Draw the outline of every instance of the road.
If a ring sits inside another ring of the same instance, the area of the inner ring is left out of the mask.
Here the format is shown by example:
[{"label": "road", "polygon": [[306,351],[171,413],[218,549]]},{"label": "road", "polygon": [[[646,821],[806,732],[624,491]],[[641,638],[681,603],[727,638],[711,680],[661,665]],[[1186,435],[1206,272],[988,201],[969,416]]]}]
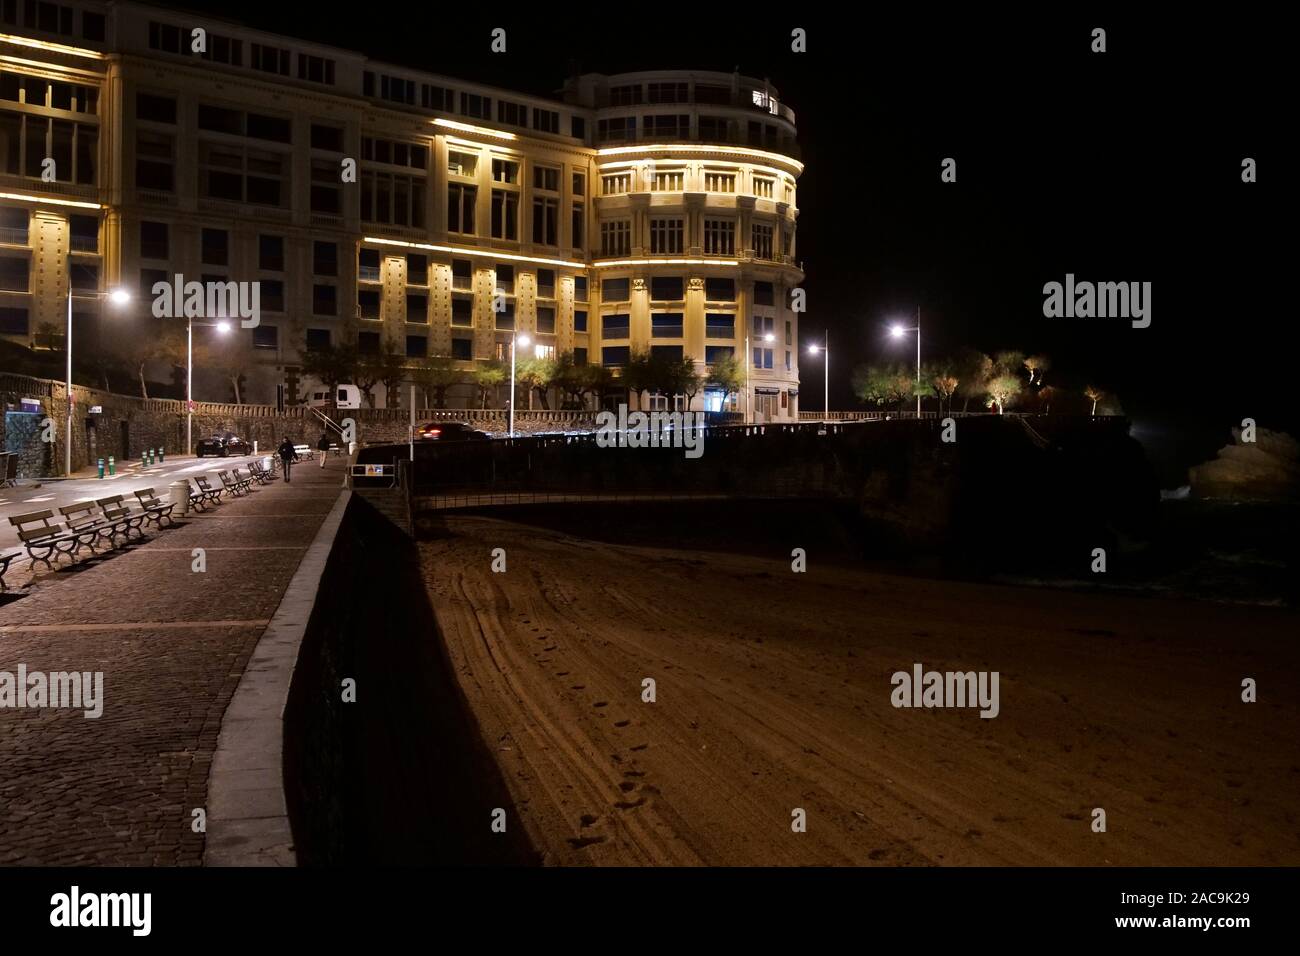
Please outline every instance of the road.
[{"label": "road", "polygon": [[[424,578],[454,670],[514,798],[509,813],[551,865],[1299,865],[1300,841],[1293,808],[1300,775],[1300,657],[1294,612],[1283,609],[999,586],[894,575],[832,561],[810,547],[807,572],[793,573],[788,559],[594,541],[586,514],[564,528],[543,528],[492,518],[449,515],[436,538],[420,543]],[[892,675],[918,663],[938,671],[999,671],[1000,712],[988,720],[972,709],[894,708]],[[1244,677],[1259,681],[1259,703],[1240,700]],[[806,813],[806,833],[791,830],[797,809]],[[1093,832],[1097,809],[1106,812],[1106,832]],[[655,681],[655,702],[644,699],[647,677]]]}]

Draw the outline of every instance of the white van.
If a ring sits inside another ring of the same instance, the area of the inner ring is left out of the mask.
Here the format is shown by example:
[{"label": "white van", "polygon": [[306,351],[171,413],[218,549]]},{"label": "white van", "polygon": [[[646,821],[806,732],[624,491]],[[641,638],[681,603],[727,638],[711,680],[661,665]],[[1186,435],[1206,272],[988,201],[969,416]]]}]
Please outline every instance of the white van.
[{"label": "white van", "polygon": [[[361,405],[361,397],[359,387],[349,384],[339,384],[337,388],[337,409],[359,409]],[[330,392],[323,389],[310,392],[305,403],[310,407],[320,409],[328,408],[330,404]]]}]

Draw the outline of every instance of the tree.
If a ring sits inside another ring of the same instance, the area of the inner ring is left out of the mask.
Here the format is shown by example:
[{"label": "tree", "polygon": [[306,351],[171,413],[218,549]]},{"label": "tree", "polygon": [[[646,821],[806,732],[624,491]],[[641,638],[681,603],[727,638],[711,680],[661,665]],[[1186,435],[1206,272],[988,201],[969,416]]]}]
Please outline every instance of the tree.
[{"label": "tree", "polygon": [[1030,355],[1024,359],[1023,363],[1028,372],[1029,378],[1028,384],[1032,386],[1036,385],[1041,388],[1043,384],[1043,373],[1051,369],[1050,359],[1044,355]]},{"label": "tree", "polygon": [[561,392],[561,407],[565,409],[577,409],[582,407],[582,397],[584,393],[584,366],[578,365],[572,351],[562,353],[556,358],[553,383]]},{"label": "tree", "polygon": [[642,394],[655,388],[655,370],[652,365],[650,353],[645,351],[633,352],[623,367],[621,377],[623,383],[628,390],[630,396],[635,395],[637,407],[642,407]]},{"label": "tree", "polygon": [[476,366],[473,372],[474,381],[480,391],[481,407],[486,410],[489,392],[495,390],[507,377],[506,368],[498,361],[492,360],[483,362]]},{"label": "tree", "polygon": [[684,357],[670,361],[668,370],[671,390],[674,395],[679,394],[686,396],[686,410],[690,410],[695,395],[699,393],[704,384],[704,376],[696,367],[695,361],[688,357]]},{"label": "tree", "polygon": [[1095,416],[1098,403],[1103,397],[1105,393],[1101,390],[1089,384],[1084,390],[1084,395],[1092,401],[1091,415]]},{"label": "tree", "polygon": [[1018,377],[1025,365],[1024,352],[1009,350],[995,353],[992,360],[993,368],[993,377],[1011,376]]},{"label": "tree", "polygon": [[446,394],[449,388],[462,380],[462,374],[456,366],[454,359],[444,356],[434,356],[417,363],[411,371],[411,380],[424,391],[425,407],[429,407],[429,398],[431,392],[434,400],[433,407],[441,409],[446,407]]},{"label": "tree", "polygon": [[367,407],[371,408],[375,407],[374,387],[379,383],[384,367],[381,352],[376,351],[359,354],[354,370],[354,382],[364,397]]},{"label": "tree", "polygon": [[733,353],[728,352],[723,354],[710,365],[704,383],[723,392],[724,403],[743,388],[744,372],[740,363]]},{"label": "tree", "polygon": [[1002,374],[994,377],[987,383],[988,407],[996,406],[1000,416],[1003,412],[1006,406],[1012,404],[1022,391],[1022,382],[1017,376]]},{"label": "tree", "polygon": [[352,383],[354,378],[359,359],[355,346],[348,344],[330,344],[317,348],[308,348],[304,342],[301,352],[302,356],[301,368],[304,374],[317,378],[329,395],[330,410],[336,410],[337,386],[343,383]]},{"label": "tree", "polygon": [[578,379],[581,385],[581,395],[591,394],[594,398],[596,407],[600,407],[606,393],[613,384],[613,375],[610,369],[602,365],[596,364],[588,364],[579,367]]},{"label": "tree", "polygon": [[388,337],[384,342],[381,352],[374,359],[374,370],[379,382],[385,386],[386,406],[390,408],[401,408],[401,384],[407,378],[408,372],[405,353],[398,349],[396,341]]},{"label": "tree", "polygon": [[991,359],[983,353],[972,349],[964,349],[952,363],[953,372],[958,381],[955,393],[963,397],[963,413],[967,412],[972,398],[982,399],[986,393],[986,383],[993,375],[993,364]]},{"label": "tree", "polygon": [[930,367],[923,370],[923,379],[929,382],[940,403],[939,411],[942,413],[945,402],[951,414],[951,399],[957,388],[959,381],[954,372],[951,363],[944,362]]},{"label": "tree", "polygon": [[900,407],[910,398],[915,398],[917,386],[914,378],[903,365],[861,365],[856,368],[851,377],[851,384],[854,394],[865,403],[880,406],[896,404]]},{"label": "tree", "polygon": [[556,360],[550,358],[530,357],[518,363],[516,371],[516,380],[529,391],[530,397],[529,406],[531,410],[531,394],[534,389],[539,395],[543,409],[549,409],[547,393],[558,372]]}]

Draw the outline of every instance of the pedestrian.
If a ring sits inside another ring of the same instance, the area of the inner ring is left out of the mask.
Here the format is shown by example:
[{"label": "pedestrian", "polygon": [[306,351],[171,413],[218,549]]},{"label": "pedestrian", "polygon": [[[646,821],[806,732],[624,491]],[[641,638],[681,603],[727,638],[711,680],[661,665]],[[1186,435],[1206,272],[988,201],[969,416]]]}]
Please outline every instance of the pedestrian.
[{"label": "pedestrian", "polygon": [[330,439],[327,432],[323,431],[317,443],[317,448],[319,452],[320,462],[320,468],[324,469],[325,463],[325,459],[330,446]]},{"label": "pedestrian", "polygon": [[282,462],[284,481],[287,482],[291,480],[290,475],[291,462],[298,460],[294,445],[287,436],[286,436],[278,448],[277,452]]}]

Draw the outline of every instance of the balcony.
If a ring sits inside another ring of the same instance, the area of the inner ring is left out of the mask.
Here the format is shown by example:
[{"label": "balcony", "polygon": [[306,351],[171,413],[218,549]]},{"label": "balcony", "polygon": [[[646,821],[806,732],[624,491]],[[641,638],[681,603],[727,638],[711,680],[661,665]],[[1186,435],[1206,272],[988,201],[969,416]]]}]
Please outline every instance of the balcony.
[{"label": "balcony", "polygon": [[29,231],[27,228],[9,227],[0,227],[0,244],[20,246],[25,247],[29,245]]},{"label": "balcony", "polygon": [[377,282],[381,281],[381,268],[378,266],[363,266],[358,266],[358,280],[368,282]]}]

